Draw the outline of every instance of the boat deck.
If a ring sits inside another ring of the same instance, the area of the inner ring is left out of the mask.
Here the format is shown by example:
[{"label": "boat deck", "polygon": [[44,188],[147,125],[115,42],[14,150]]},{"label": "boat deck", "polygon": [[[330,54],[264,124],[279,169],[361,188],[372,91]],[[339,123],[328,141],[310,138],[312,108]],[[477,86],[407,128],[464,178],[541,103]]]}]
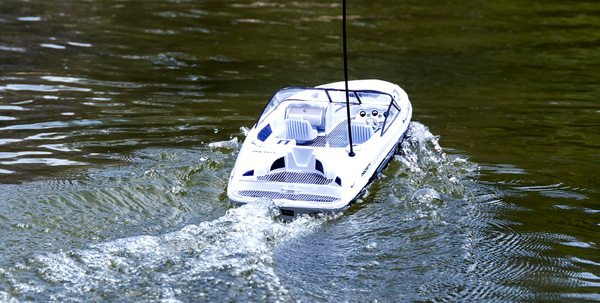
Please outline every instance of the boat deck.
[{"label": "boat deck", "polygon": [[301,146],[318,147],[324,147],[328,146],[332,148],[344,148],[349,145],[347,123],[345,122],[340,122],[332,131],[327,134],[318,136],[313,141],[297,144]]}]

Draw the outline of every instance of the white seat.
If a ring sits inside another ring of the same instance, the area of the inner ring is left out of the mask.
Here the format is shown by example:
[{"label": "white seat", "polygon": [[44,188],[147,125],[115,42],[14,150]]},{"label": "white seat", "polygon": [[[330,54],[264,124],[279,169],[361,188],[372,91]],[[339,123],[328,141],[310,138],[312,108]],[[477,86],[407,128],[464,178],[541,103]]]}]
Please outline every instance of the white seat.
[{"label": "white seat", "polygon": [[317,129],[325,129],[325,113],[326,109],[322,106],[309,104],[292,104],[286,110],[285,119],[294,119],[305,120],[309,122],[311,126]]},{"label": "white seat", "polygon": [[356,122],[351,124],[352,136],[352,143],[355,144],[361,144],[365,142],[371,138],[374,133],[374,132],[373,128],[364,124],[358,123]]},{"label": "white seat", "polygon": [[318,131],[311,126],[310,122],[306,120],[294,119],[285,119],[286,138],[291,139],[295,139],[297,143],[302,143],[313,140],[317,137]]}]

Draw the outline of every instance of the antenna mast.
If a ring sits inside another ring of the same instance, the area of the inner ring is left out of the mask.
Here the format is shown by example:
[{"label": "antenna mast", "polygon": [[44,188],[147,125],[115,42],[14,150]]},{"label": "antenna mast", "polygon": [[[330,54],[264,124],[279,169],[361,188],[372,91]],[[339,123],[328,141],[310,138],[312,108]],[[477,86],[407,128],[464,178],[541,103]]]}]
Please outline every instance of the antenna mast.
[{"label": "antenna mast", "polygon": [[348,79],[347,55],[346,20],[346,0],[343,0],[343,50],[344,72],[344,76],[345,88],[347,116],[348,132],[348,136],[350,147],[350,152],[347,154],[351,157],[355,156],[353,149],[350,115],[350,104],[349,100]]}]

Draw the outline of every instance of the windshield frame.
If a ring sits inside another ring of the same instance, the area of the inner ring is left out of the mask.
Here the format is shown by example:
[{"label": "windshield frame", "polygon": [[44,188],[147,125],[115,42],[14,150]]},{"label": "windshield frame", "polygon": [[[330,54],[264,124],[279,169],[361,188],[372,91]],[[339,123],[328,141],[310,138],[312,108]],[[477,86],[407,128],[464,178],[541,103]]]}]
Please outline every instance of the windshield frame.
[{"label": "windshield frame", "polygon": [[[318,88],[312,87],[286,87],[276,92],[265,106],[257,121],[257,125],[267,118],[274,109],[284,102],[324,102],[342,104],[346,105],[345,89]],[[388,112],[394,103],[394,99],[392,95],[388,93],[376,90],[348,90],[350,99],[350,106],[354,105],[369,104],[376,104],[387,105],[388,110],[386,112]],[[389,97],[389,101],[381,102],[369,102],[366,100],[375,100],[367,97],[368,94],[376,94]],[[312,95],[315,99],[303,98],[289,98],[295,95],[305,92],[307,96],[311,95],[310,91],[314,92]],[[336,93],[343,93],[343,100],[337,100],[333,94]],[[321,92],[325,93],[326,98],[321,99]],[[318,95],[314,96],[316,92]]]}]

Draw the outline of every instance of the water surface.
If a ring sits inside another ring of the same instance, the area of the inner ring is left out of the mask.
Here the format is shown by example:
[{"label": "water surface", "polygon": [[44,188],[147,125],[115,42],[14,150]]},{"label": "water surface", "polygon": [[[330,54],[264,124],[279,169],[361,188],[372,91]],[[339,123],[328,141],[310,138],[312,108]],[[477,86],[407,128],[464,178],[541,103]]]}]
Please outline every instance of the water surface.
[{"label": "water surface", "polygon": [[99,302],[106,301],[163,302],[231,301],[306,302],[600,302],[600,178],[596,177],[600,166],[600,75],[600,5],[593,1],[453,1],[349,1],[349,62],[351,79],[378,78],[400,84],[410,96],[414,110],[409,138],[384,174],[354,206],[341,215],[312,218],[283,223],[269,201],[236,208],[226,196],[227,179],[244,137],[244,128],[251,128],[270,95],[285,86],[314,86],[342,79],[340,2],[334,1],[299,2],[295,1],[26,1],[8,0],[0,11],[0,302]]}]

